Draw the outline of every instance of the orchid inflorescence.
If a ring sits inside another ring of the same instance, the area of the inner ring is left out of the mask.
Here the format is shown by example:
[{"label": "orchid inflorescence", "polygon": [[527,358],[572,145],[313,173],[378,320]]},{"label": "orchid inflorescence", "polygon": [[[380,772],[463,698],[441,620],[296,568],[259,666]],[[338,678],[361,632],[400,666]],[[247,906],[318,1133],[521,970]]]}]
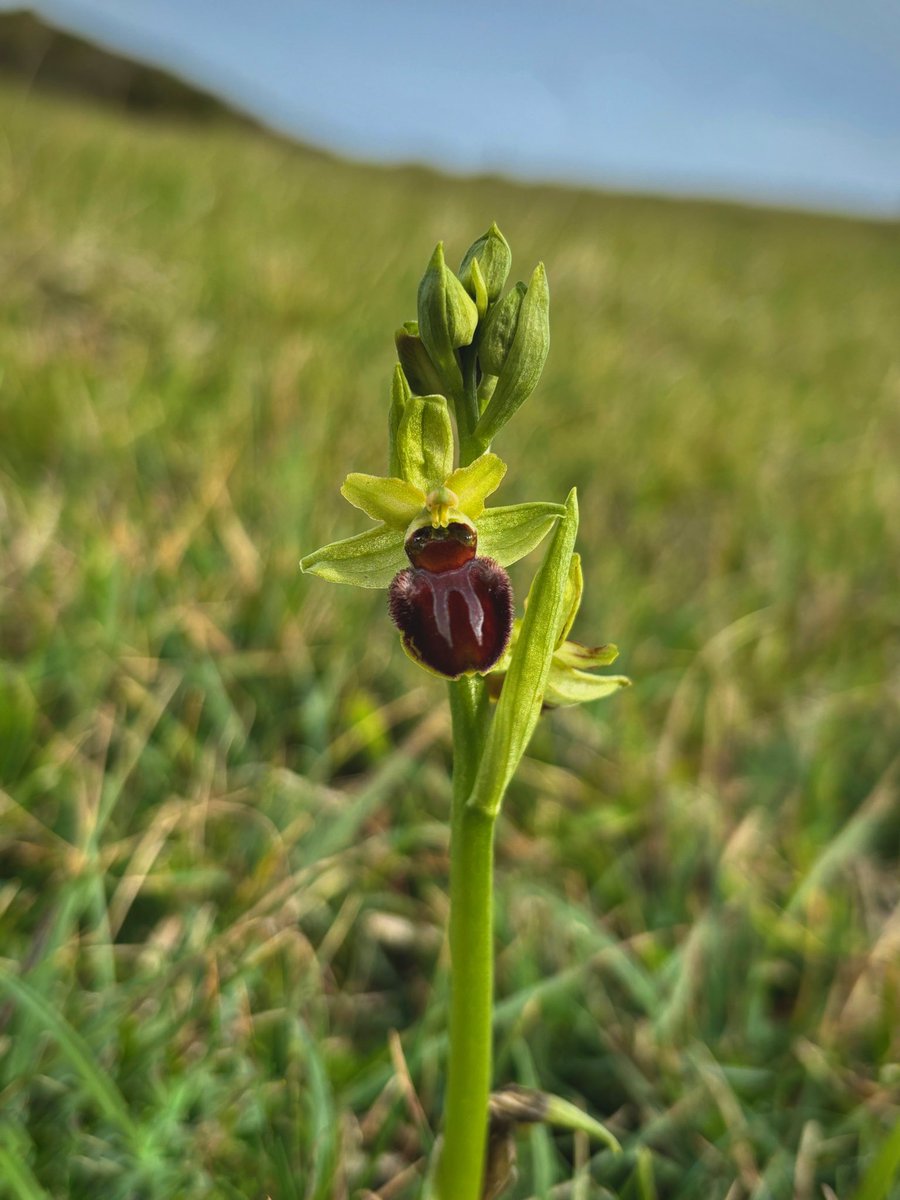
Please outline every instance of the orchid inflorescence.
[{"label": "orchid inflorescence", "polygon": [[[471,674],[492,675],[489,691],[497,696],[521,641],[522,621],[513,621],[511,588],[505,568],[533,550],[560,520],[577,519],[574,496],[568,506],[541,501],[489,508],[484,503],[499,486],[508,468],[488,446],[537,385],[549,347],[549,293],[542,263],[529,280],[502,294],[511,263],[509,246],[495,224],[467,250],[457,276],[446,265],[441,244],[435,250],[418,292],[418,321],[405,323],[395,334],[399,361],[394,374],[389,420],[390,475],[348,474],[340,491],[348,501],[378,523],[371,529],[313,552],[302,560],[302,569],[334,582],[389,589],[391,616],[400,630],[404,649],[420,666],[450,679]],[[589,672],[616,659],[615,646],[588,648],[566,640],[581,599],[582,581],[579,557],[570,551],[565,561],[548,563],[559,593],[555,629],[542,630],[547,668],[539,701],[546,706],[573,704],[607,695],[629,682],[623,677],[597,676]]]}]

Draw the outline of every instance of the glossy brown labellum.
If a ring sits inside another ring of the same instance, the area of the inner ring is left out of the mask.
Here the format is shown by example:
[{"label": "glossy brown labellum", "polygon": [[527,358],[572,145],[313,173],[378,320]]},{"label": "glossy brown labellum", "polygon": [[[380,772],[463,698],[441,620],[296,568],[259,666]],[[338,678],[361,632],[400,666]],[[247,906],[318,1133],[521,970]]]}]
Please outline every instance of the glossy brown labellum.
[{"label": "glossy brown labellum", "polygon": [[416,659],[438,673],[454,679],[469,671],[486,672],[499,660],[508,643],[514,614],[510,581],[504,569],[491,559],[476,557],[476,533],[462,523],[452,523],[445,529],[421,528],[408,537],[406,549],[413,566],[398,573],[390,587],[390,615],[401,632],[407,649]]}]

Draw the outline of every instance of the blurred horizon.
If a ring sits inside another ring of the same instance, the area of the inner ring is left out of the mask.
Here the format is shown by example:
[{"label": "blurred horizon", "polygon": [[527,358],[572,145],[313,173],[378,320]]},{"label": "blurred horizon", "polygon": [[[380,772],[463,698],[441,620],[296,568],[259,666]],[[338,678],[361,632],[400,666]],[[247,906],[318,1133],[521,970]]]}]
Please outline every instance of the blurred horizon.
[{"label": "blurred horizon", "polygon": [[[347,158],[387,164],[416,163],[454,174],[498,175],[515,180],[758,204],[890,219],[900,217],[900,14],[877,0],[863,0],[851,13],[836,4],[814,5],[807,1],[738,3],[725,12],[708,0],[683,0],[674,8],[653,0],[613,8],[574,0],[555,11],[551,22],[535,4],[500,4],[487,11],[468,0],[450,6],[424,8],[399,0],[388,10],[350,0],[299,10],[280,0],[260,0],[251,14],[234,0],[156,0],[50,0],[28,5],[0,0],[0,10],[28,9],[60,28],[170,72],[217,95],[279,133]],[[497,62],[486,81],[483,62]]]}]

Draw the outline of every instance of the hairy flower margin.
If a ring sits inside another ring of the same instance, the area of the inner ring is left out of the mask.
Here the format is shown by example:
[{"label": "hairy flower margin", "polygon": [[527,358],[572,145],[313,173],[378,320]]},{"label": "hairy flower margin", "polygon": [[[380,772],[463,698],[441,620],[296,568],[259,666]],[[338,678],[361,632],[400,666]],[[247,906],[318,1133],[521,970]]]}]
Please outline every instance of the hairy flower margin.
[{"label": "hairy flower margin", "polygon": [[[625,676],[595,676],[590,670],[611,663],[618,653],[613,645],[588,648],[566,639],[580,605],[583,586],[580,557],[571,550],[578,516],[573,494],[567,506],[543,501],[493,507],[484,505],[506,475],[507,465],[489,449],[490,442],[532,392],[541,373],[549,344],[549,297],[543,265],[537,266],[528,285],[521,283],[502,295],[511,260],[508,244],[495,225],[466,252],[457,276],[446,267],[442,246],[437,246],[418,290],[418,321],[406,323],[395,336],[400,361],[395,369],[389,417],[390,475],[349,474],[340,489],[345,499],[377,523],[372,528],[314,551],[301,560],[301,569],[329,581],[370,588],[388,588],[408,565],[407,546],[412,533],[428,525],[437,532],[461,522],[477,532],[477,555],[505,568],[531,552],[560,521],[573,525],[569,537],[554,540],[525,605],[542,577],[557,594],[553,622],[529,634],[533,645],[527,655],[522,639],[529,622],[515,621],[509,643],[487,671],[490,693],[496,696],[519,656],[533,664],[520,684],[531,688],[529,709],[536,699],[545,707],[576,704],[608,695],[629,683]],[[419,665],[430,668],[406,636],[403,647]]]}]

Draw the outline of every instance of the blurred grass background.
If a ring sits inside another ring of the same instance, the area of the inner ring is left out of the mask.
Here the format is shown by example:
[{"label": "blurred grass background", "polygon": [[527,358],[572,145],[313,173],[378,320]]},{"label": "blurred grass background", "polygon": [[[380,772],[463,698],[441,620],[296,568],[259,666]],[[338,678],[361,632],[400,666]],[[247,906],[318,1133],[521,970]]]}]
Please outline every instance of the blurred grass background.
[{"label": "blurred grass background", "polygon": [[867,1200],[900,1195],[898,813],[900,478],[900,227],[810,216],[461,179],[338,163],[225,121],[190,127],[96,110],[3,85],[0,106],[0,1197],[93,1199],[410,1197],[439,1119],[446,992],[448,721],[442,688],[409,667],[386,615],[386,598],[299,577],[300,554],[363,526],[337,492],[347,470],[384,472],[393,328],[414,315],[416,283],[438,238],[453,261],[496,218],[513,246],[515,279],[545,259],[553,296],[553,345],[542,385],[497,447],[511,467],[498,500],[559,499],[579,485],[586,594],[576,638],[617,642],[635,687],[604,705],[547,716],[509,799],[499,832],[496,1081],[540,1085],[590,1107],[625,1143],[620,1158],[538,1129],[522,1138],[516,1197]]}]

